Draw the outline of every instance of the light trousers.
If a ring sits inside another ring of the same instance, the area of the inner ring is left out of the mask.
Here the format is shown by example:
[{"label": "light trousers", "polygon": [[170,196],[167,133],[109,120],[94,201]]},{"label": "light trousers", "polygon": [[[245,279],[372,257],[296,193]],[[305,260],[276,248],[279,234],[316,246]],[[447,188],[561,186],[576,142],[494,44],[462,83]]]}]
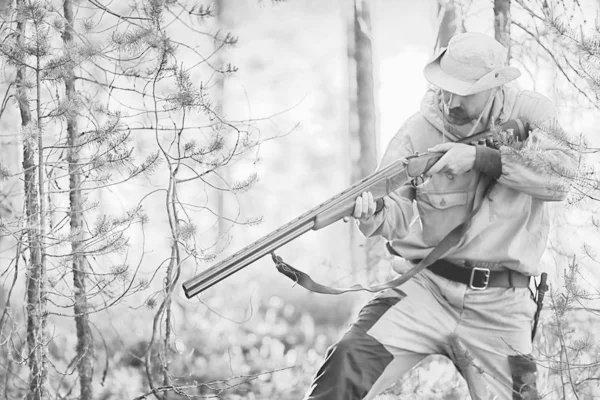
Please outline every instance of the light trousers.
[{"label": "light trousers", "polygon": [[531,331],[536,305],[528,288],[491,288],[476,290],[436,275],[429,270],[425,270],[399,288],[385,290],[374,296],[361,310],[356,320],[340,340],[328,349],[325,360],[306,395],[305,400],[346,400],[371,399],[402,378],[403,374],[431,354],[440,354],[448,356],[465,379],[473,400],[501,400],[533,398],[535,391],[536,366],[530,355],[532,350]]}]

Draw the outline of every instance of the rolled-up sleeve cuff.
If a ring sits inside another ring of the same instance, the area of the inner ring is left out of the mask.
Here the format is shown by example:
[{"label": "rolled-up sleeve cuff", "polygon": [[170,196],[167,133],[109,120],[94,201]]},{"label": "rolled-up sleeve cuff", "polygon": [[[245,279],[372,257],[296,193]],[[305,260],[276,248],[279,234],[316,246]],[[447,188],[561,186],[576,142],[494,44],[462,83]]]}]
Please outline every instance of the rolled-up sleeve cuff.
[{"label": "rolled-up sleeve cuff", "polygon": [[376,201],[376,209],[375,211],[376,215],[378,213],[384,208],[385,204],[384,200],[385,199],[381,198]]},{"label": "rolled-up sleeve cuff", "polygon": [[474,169],[478,170],[483,173],[495,179],[499,178],[501,176],[502,172],[501,154],[499,150],[480,145],[476,146],[476,156],[474,164]]}]

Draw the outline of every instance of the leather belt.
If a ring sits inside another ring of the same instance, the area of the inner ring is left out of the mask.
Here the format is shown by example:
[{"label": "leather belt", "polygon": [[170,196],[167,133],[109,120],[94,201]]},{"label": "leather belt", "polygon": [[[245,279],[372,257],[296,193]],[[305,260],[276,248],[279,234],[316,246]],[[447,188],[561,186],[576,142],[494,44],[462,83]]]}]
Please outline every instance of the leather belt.
[{"label": "leather belt", "polygon": [[463,267],[452,263],[441,258],[428,267],[431,271],[438,275],[450,280],[468,285],[471,289],[478,290],[483,290],[489,287],[521,288],[529,286],[530,277],[513,270],[491,271],[490,269],[477,267]]}]

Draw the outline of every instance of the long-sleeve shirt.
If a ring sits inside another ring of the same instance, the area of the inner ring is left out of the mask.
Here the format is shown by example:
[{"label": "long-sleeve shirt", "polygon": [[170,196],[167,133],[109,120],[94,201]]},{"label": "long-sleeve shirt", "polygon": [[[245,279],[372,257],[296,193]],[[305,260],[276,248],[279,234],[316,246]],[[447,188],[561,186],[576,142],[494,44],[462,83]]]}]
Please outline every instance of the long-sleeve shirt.
[{"label": "long-sleeve shirt", "polygon": [[[380,235],[387,239],[394,250],[408,260],[422,259],[455,227],[464,221],[478,204],[483,202],[472,220],[471,225],[462,240],[443,257],[456,263],[489,268],[493,270],[512,269],[528,275],[537,275],[541,272],[539,262],[546,247],[549,225],[547,202],[564,200],[569,190],[569,180],[576,168],[576,155],[550,132],[558,128],[555,123],[555,109],[550,100],[537,93],[504,86],[495,96],[481,123],[481,131],[487,128],[493,120],[497,125],[513,118],[537,126],[553,124],[553,129],[535,128],[519,149],[506,144],[497,150],[477,146],[475,168],[461,175],[436,174],[422,187],[405,186],[385,197],[382,210],[359,226],[365,236]],[[380,165],[384,166],[402,157],[418,152],[425,152],[436,144],[456,140],[466,135],[471,126],[451,126],[442,117],[440,92],[433,89],[426,93],[421,105],[421,112],[414,115],[404,124],[389,144]],[[485,189],[492,180],[491,190],[485,193]],[[497,166],[490,168],[490,160]]]}]

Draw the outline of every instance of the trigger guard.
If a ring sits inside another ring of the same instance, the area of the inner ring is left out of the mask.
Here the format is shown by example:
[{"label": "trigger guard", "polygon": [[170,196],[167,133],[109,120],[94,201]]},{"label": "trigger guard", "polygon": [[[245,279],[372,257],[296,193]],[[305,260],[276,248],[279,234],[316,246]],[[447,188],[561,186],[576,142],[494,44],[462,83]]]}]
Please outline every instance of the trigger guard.
[{"label": "trigger guard", "polygon": [[411,180],[411,185],[415,188],[420,188],[427,184],[431,178],[432,177],[430,177],[423,175],[419,175]]}]

